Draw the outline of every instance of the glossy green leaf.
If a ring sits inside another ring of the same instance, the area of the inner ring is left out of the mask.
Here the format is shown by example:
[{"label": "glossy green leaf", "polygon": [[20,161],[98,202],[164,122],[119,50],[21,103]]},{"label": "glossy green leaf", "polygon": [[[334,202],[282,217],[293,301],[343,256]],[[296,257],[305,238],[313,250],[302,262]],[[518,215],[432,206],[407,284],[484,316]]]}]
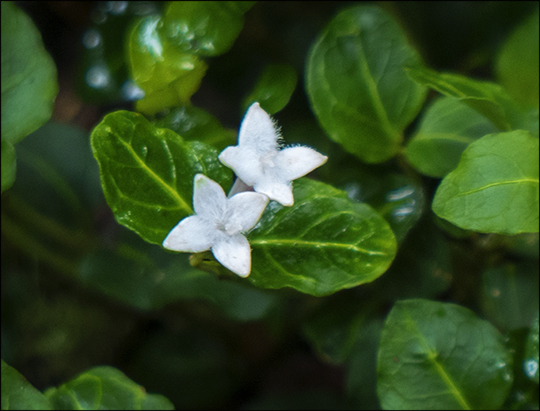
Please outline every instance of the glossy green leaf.
[{"label": "glossy green leaf", "polygon": [[16,158],[15,149],[13,145],[7,140],[2,139],[1,142],[1,192],[3,192],[12,186],[15,180],[16,174]]},{"label": "glossy green leaf", "polygon": [[355,203],[348,199],[346,193],[325,184],[308,179],[299,179],[294,182],[294,206],[284,207],[275,202],[270,203],[263,215],[260,222],[250,234],[249,239],[252,250],[252,271],[248,279],[255,285],[266,288],[290,287],[302,292],[318,296],[327,295],[342,289],[352,287],[372,281],[385,272],[390,265],[396,253],[396,242],[394,234],[384,219],[368,205]]},{"label": "glossy green leaf", "polygon": [[514,129],[520,128],[529,130],[532,126],[529,112],[522,111],[515,102],[501,86],[493,83],[474,80],[461,75],[446,73],[441,73],[425,68],[415,67],[411,67],[406,70],[412,78],[420,84],[427,86],[435,90],[444,95],[457,98],[471,107],[480,113],[493,123],[500,131],[508,131]]},{"label": "glossy green leaf", "polygon": [[3,359],[1,362],[1,410],[49,410],[53,409],[47,398],[41,392],[35,388],[16,370],[5,363]]},{"label": "glossy green leaf", "polygon": [[523,370],[526,376],[537,384],[539,383],[539,316],[537,310],[536,318],[532,322],[532,326],[530,329],[525,349],[525,358],[523,364]]},{"label": "glossy green leaf", "polygon": [[538,288],[539,284],[538,273],[538,264],[522,263],[518,264],[507,264],[485,270],[482,275],[482,292],[480,300],[484,316],[501,330],[509,330],[529,326],[537,312],[539,303]]},{"label": "glossy green leaf", "polygon": [[96,410],[109,409],[142,410],[152,409],[157,410],[173,410],[174,406],[168,399],[161,395],[146,393],[145,389],[134,382],[116,368],[105,366],[100,366],[87,371],[57,388],[48,389],[45,394],[55,409],[63,409]]},{"label": "glossy green leaf", "polygon": [[30,18],[13,3],[5,1],[1,5],[1,85],[2,103],[1,126],[2,139],[14,144],[44,124],[52,115],[54,101],[58,92],[57,74],[54,62],[43,46],[41,35]]},{"label": "glossy green leaf", "polygon": [[538,7],[535,12],[522,23],[518,26],[505,43],[499,53],[496,64],[496,71],[500,82],[510,94],[520,103],[538,107],[539,103],[539,14]]},{"label": "glossy green leaf", "polygon": [[505,348],[502,335],[489,323],[478,318],[472,311],[457,305],[417,299],[398,301],[389,314],[381,338],[377,363],[378,383],[377,392],[383,409],[498,409],[506,398],[512,383],[512,358]]},{"label": "glossy green leaf", "polygon": [[119,223],[133,230],[148,242],[160,244],[173,227],[181,220],[192,213],[193,177],[198,173],[202,173],[221,184],[226,190],[231,183],[231,171],[219,163],[217,150],[201,142],[186,142],[172,130],[156,128],[141,115],[124,110],[108,114],[92,132],[91,141],[93,153],[100,167],[101,180],[106,199]]},{"label": "glossy green leaf", "polygon": [[538,232],[539,216],[539,140],[525,131],[520,130],[511,132],[487,135],[473,143],[465,150],[457,168],[445,177],[436,192],[432,206],[434,212],[439,216],[462,228],[487,233],[516,234],[526,232]]},{"label": "glossy green leaf", "polygon": [[228,146],[236,144],[236,131],[225,129],[216,118],[206,111],[192,105],[185,105],[187,106],[177,107],[172,109],[162,118],[152,120],[152,123],[159,128],[168,128],[180,135],[187,141],[193,140],[197,140],[213,146],[220,150],[222,150]]},{"label": "glossy green leaf", "polygon": [[421,65],[420,57],[408,43],[404,34],[394,20],[381,8],[369,6],[356,6],[340,12],[323,31],[314,44],[309,54],[306,70],[306,88],[314,113],[329,136],[347,150],[366,162],[375,163],[386,161],[395,155],[401,146],[403,131],[418,113],[425,98],[426,88],[414,82],[407,75],[403,67]]},{"label": "glossy green leaf", "polygon": [[448,97],[443,97],[430,106],[424,116],[417,132],[409,142],[406,149],[406,155],[410,163],[423,174],[433,177],[443,177],[457,167],[462,153],[469,144],[485,135],[497,132],[497,128],[484,116],[472,108],[454,98]]},{"label": "glossy green leaf", "polygon": [[148,114],[153,114],[166,108],[189,103],[189,99],[199,89],[200,83],[206,72],[207,64],[196,55],[186,53],[167,40],[163,19],[156,15],[143,18],[132,29],[129,40],[129,54],[131,74],[134,80],[146,95],[136,103],[137,110]]},{"label": "glossy green leaf", "polygon": [[269,114],[275,114],[284,108],[289,101],[296,87],[297,81],[297,75],[295,71],[291,66],[278,64],[274,64],[266,67],[258,79],[254,88],[248,96],[244,99],[242,113],[245,113],[250,106],[255,102],[259,102],[262,108]]},{"label": "glossy green leaf", "polygon": [[255,2],[221,1],[194,1],[190,2],[170,2],[165,13],[165,24],[167,28],[167,39],[180,48],[183,52],[203,56],[216,56],[227,52],[232,46],[243,27],[244,21],[244,13],[250,9]]}]

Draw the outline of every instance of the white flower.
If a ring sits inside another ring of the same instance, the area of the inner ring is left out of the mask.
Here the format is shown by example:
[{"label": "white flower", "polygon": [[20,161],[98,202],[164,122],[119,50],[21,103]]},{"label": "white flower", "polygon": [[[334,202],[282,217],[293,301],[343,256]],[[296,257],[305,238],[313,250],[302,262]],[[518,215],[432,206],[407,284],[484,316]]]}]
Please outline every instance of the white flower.
[{"label": "white flower", "polygon": [[227,148],[218,156],[221,162],[232,169],[241,180],[257,192],[265,194],[271,199],[275,200],[286,206],[292,206],[294,201],[292,191],[291,181],[307,174],[327,161],[327,157],[310,148],[302,146],[290,147],[278,151],[278,141],[279,135],[270,116],[260,107],[259,103],[254,103],[249,108],[241,125],[239,133],[239,145]]},{"label": "white flower", "polygon": [[169,233],[163,242],[163,247],[170,250],[188,252],[200,252],[211,249],[214,256],[221,264],[241,277],[246,277],[250,274],[251,266],[251,252],[249,244],[245,236],[240,234],[253,228],[260,218],[269,200],[265,195],[252,192],[241,192],[228,199],[220,185],[202,174],[197,174],[194,179],[194,188],[193,203],[195,214],[184,219]]}]

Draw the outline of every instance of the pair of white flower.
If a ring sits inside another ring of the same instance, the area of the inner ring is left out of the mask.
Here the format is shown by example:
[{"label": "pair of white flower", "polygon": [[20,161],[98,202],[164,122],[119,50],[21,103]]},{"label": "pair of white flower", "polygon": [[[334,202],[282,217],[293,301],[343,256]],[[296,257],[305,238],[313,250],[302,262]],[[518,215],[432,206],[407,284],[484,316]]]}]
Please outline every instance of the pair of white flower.
[{"label": "pair of white flower", "polygon": [[[167,235],[162,246],[170,250],[186,252],[200,252],[211,249],[214,256],[221,264],[241,277],[247,277],[251,270],[251,250],[247,239],[242,233],[248,232],[257,224],[270,199],[277,201],[286,206],[292,206],[294,201],[291,181],[307,174],[327,161],[327,157],[310,148],[301,146],[286,148],[279,151],[278,142],[279,134],[270,116],[260,106],[257,102],[250,106],[240,127],[238,146],[228,147],[219,155],[219,160],[237,174],[237,180],[231,192],[232,197],[228,198],[219,184],[202,174],[197,174],[194,179],[193,207],[196,214],[184,219]],[[245,191],[233,194],[242,182],[254,191]]]}]

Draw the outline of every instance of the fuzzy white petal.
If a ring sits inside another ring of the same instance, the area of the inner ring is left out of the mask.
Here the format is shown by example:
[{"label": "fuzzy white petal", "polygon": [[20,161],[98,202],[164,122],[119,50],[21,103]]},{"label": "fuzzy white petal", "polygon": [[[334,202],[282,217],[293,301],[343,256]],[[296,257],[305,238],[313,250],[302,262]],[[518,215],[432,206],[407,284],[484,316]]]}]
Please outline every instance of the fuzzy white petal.
[{"label": "fuzzy white petal", "polygon": [[263,152],[277,149],[278,134],[273,121],[270,117],[260,106],[258,102],[251,104],[244,118],[240,127],[238,143],[242,146],[256,148]]},{"label": "fuzzy white petal", "polygon": [[258,182],[254,186],[255,191],[267,195],[271,199],[277,201],[283,205],[288,206],[292,206],[294,202],[292,191],[292,188],[290,182],[286,182],[274,180],[267,178]]},{"label": "fuzzy white petal", "polygon": [[239,234],[231,237],[227,237],[215,244],[212,248],[212,252],[214,256],[221,264],[241,277],[245,278],[245,277],[249,276],[251,269],[251,251],[248,240],[242,235]]},{"label": "fuzzy white petal", "polygon": [[202,218],[212,221],[216,221],[222,218],[226,210],[227,198],[221,186],[211,179],[202,174],[197,174],[194,179],[194,185],[193,204],[195,213]]},{"label": "fuzzy white petal", "polygon": [[218,157],[221,162],[228,167],[234,170],[237,176],[248,185],[251,186],[259,179],[260,179],[263,173],[263,169],[259,154],[255,149],[238,146],[227,147]]},{"label": "fuzzy white petal", "polygon": [[235,195],[228,200],[229,212],[227,222],[225,227],[227,232],[231,235],[250,230],[258,222],[268,203],[269,199],[266,195],[253,192],[243,192]]},{"label": "fuzzy white petal", "polygon": [[207,221],[196,215],[185,218],[176,226],[172,229],[163,242],[163,247],[170,250],[185,252],[201,252],[210,249],[216,240],[216,230],[215,226],[209,225]]},{"label": "fuzzy white petal", "polygon": [[311,148],[302,146],[295,147],[290,147],[279,151],[275,159],[276,165],[280,172],[280,176],[287,181],[291,181],[307,174],[326,162],[328,158]]}]

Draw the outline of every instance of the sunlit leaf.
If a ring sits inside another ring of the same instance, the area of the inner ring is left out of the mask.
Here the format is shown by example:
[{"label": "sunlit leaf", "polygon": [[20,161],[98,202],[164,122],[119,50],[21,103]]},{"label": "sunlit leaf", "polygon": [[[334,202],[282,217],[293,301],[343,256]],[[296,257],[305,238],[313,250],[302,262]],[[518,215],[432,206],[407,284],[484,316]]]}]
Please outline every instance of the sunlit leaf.
[{"label": "sunlit leaf", "polygon": [[16,370],[5,363],[3,359],[1,362],[1,410],[49,410],[53,409],[47,398],[41,392],[35,388]]}]

